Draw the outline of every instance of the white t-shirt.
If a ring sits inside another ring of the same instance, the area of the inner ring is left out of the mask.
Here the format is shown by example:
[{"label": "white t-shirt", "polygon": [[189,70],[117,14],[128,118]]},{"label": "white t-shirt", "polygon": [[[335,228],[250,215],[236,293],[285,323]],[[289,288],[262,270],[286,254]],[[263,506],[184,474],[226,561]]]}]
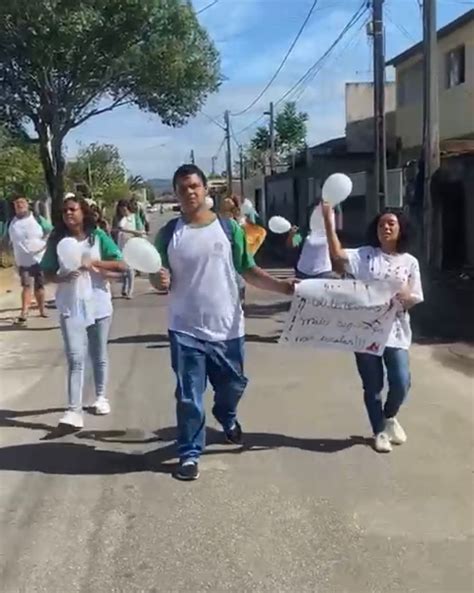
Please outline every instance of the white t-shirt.
[{"label": "white t-shirt", "polygon": [[218,219],[203,227],[194,227],[184,224],[181,219],[177,224],[175,231],[168,247],[168,255],[172,276],[169,312],[169,330],[182,332],[207,341],[226,341],[244,336],[244,319],[232,256],[232,246]]},{"label": "white t-shirt", "polygon": [[297,270],[307,275],[312,276],[327,272],[332,270],[332,266],[329,251],[327,240],[325,235],[315,233],[311,233],[304,241],[303,247],[297,264]]},{"label": "white t-shirt", "polygon": [[[66,317],[79,317],[84,320],[86,326],[94,324],[95,320],[111,316],[113,311],[111,291],[109,282],[100,274],[93,272],[84,272],[75,280],[68,283],[58,283],[56,291],[56,307],[60,314]],[[100,260],[101,258],[99,242],[95,238],[94,245],[90,245],[88,240],[79,241],[83,256],[88,256],[91,260]],[[59,273],[66,271],[60,266]]]},{"label": "white t-shirt", "polygon": [[[136,215],[133,213],[124,217],[119,221],[118,226],[121,229],[131,231],[137,231],[136,219]],[[123,232],[119,232],[117,242],[120,249],[123,249],[128,240],[134,236],[132,234]]]},{"label": "white t-shirt", "polygon": [[38,253],[32,253],[29,248],[29,243],[37,243],[43,239],[45,234],[41,226],[35,218],[31,213],[23,218],[19,218],[15,217],[10,224],[9,229],[9,235],[12,243],[16,265],[19,267],[30,267],[40,262],[44,254],[44,249]]},{"label": "white t-shirt", "polygon": [[[369,281],[374,280],[381,280],[393,282],[395,290],[408,286],[412,295],[418,303],[424,300],[418,259],[408,253],[394,254],[393,255],[385,253],[379,248],[365,246],[357,249],[346,249],[345,253],[349,259],[345,269],[357,279]],[[412,334],[409,313],[401,308],[397,313],[387,345],[394,348],[408,349],[412,341]]]}]

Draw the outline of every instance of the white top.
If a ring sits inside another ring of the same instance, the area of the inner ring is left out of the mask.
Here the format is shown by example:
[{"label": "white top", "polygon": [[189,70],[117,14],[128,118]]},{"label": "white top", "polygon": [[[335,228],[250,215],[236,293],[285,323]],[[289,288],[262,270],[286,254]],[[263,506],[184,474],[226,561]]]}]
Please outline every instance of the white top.
[{"label": "white top", "polygon": [[[111,291],[109,282],[100,274],[93,272],[82,272],[78,279],[72,282],[58,284],[56,291],[56,306],[59,313],[66,317],[77,317],[83,320],[86,326],[94,324],[95,320],[111,316],[113,311]],[[90,245],[88,240],[78,241],[84,255],[93,260],[100,260],[101,258],[99,242],[95,238],[94,245]],[[65,272],[60,260],[59,274]]]},{"label": "white top", "polygon": [[19,218],[15,217],[10,224],[9,229],[9,235],[12,243],[16,265],[19,267],[30,267],[40,262],[44,254],[44,249],[37,253],[30,252],[29,243],[35,244],[43,238],[45,234],[41,226],[31,212],[27,217]]},{"label": "white top", "polygon": [[[423,293],[418,259],[407,253],[393,255],[385,253],[379,248],[365,246],[357,249],[346,249],[345,252],[348,258],[347,271],[357,279],[364,280],[381,280],[393,282],[395,291],[408,285],[412,295],[418,303],[423,301]],[[386,345],[393,348],[408,349],[412,341],[412,334],[409,313],[400,307],[395,319],[390,336]]]},{"label": "white top", "polygon": [[[124,230],[135,231],[137,230],[136,223],[136,216],[133,212],[129,215],[124,217],[119,221],[118,226],[119,228]],[[128,240],[134,236],[133,234],[123,232],[119,232],[117,242],[120,249],[122,250]]]},{"label": "white top", "polygon": [[304,241],[303,247],[297,264],[297,270],[307,275],[313,276],[333,270],[332,267],[329,250],[326,236],[321,234],[312,232]]},{"label": "white top", "polygon": [[207,341],[224,341],[244,336],[244,317],[240,301],[235,268],[233,262],[231,244],[218,219],[203,227],[192,227],[179,220],[168,248],[168,256],[172,275],[169,312],[169,330],[182,332]]}]

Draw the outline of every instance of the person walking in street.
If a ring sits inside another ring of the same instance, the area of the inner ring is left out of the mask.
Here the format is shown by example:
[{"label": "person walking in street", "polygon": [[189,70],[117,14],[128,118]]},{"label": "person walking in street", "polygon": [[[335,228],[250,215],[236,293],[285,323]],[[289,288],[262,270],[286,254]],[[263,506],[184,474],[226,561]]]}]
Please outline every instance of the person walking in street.
[{"label": "person walking in street", "polygon": [[206,207],[207,180],[203,172],[194,165],[183,165],[174,174],[173,185],[181,206],[182,216],[171,221],[161,229],[154,243],[161,255],[164,267],[159,273],[150,277],[153,286],[160,290],[170,290],[169,321],[169,333],[172,366],[177,380],[176,390],[179,466],[174,477],[183,480],[193,480],[199,477],[198,460],[205,447],[205,417],[203,400],[208,378],[214,390],[213,415],[222,427],[227,442],[238,444],[242,442],[242,428],[237,419],[237,407],[247,385],[247,379],[244,374],[244,320],[237,280],[238,273],[249,283],[261,289],[288,295],[293,294],[295,280],[278,280],[257,267],[248,251],[243,230],[233,218],[221,218]]},{"label": "person walking in street", "polygon": [[[122,251],[129,239],[133,237],[139,237],[145,234],[144,228],[138,213],[132,211],[128,200],[120,200],[117,205],[114,229],[118,246]],[[127,266],[123,276],[122,296],[127,299],[132,299],[135,280],[135,270]]]},{"label": "person walking in street", "polygon": [[[57,283],[56,296],[56,306],[59,313],[60,324],[68,366],[67,396],[68,400],[68,409],[58,424],[73,429],[80,429],[84,426],[83,415],[83,393],[85,364],[88,351],[92,363],[96,394],[94,408],[95,414],[102,415],[110,414],[110,404],[107,396],[108,358],[107,346],[113,311],[111,293],[107,275],[124,271],[125,267],[120,250],[111,238],[101,229],[97,228],[91,210],[84,199],[74,197],[64,201],[62,218],[51,234],[41,265],[47,280]],[[59,259],[57,251],[58,245],[66,236],[76,239],[82,258],[82,267],[77,271],[68,271]]]},{"label": "person walking in street", "polygon": [[[333,266],[331,260],[327,238],[323,228],[321,232],[309,231],[305,233],[301,233],[298,227],[294,226],[289,232],[286,241],[286,246],[293,254],[293,260],[295,264],[296,277],[301,280],[310,279],[338,278],[338,274],[333,271]],[[332,215],[334,219],[334,213]]]},{"label": "person walking in street", "polygon": [[32,213],[27,198],[21,195],[15,197],[13,201],[15,216],[11,222],[8,230],[13,249],[15,261],[19,273],[22,290],[21,295],[21,312],[16,322],[17,326],[26,326],[32,299],[32,283],[40,317],[47,317],[45,306],[44,278],[40,264],[45,249],[47,236],[53,228],[46,219],[40,216],[36,216]]},{"label": "person walking in street", "polygon": [[[323,205],[323,215],[329,247],[333,260],[340,262],[353,277],[365,281],[383,280],[391,282],[400,289],[394,300],[398,310],[387,344],[382,357],[368,353],[356,353],[357,368],[362,381],[365,404],[374,435],[374,447],[376,451],[385,453],[392,451],[392,444],[400,445],[406,442],[407,436],[397,417],[399,411],[408,394],[411,384],[409,361],[409,350],[412,339],[409,311],[413,306],[423,301],[423,294],[418,260],[407,252],[410,239],[409,221],[402,212],[386,211],[377,215],[367,229],[367,245],[356,249],[343,249],[336,233],[332,209],[328,203]],[[388,392],[384,406],[381,398],[384,385],[384,365],[387,376]]]}]

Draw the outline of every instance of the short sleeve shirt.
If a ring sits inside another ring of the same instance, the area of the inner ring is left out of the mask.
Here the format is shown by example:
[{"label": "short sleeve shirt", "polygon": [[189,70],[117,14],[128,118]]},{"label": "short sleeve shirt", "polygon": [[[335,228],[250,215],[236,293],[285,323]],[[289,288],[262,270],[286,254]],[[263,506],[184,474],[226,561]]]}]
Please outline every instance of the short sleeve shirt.
[{"label": "short sleeve shirt", "polygon": [[[392,283],[396,291],[408,285],[412,296],[418,303],[424,301],[419,264],[417,259],[408,253],[394,254],[386,254],[379,248],[365,246],[355,249],[346,249],[345,252],[348,259],[346,270],[357,279],[369,281],[374,280],[384,280]],[[395,348],[408,349],[412,341],[412,335],[409,312],[400,309],[397,314],[386,346]]]},{"label": "short sleeve shirt", "polygon": [[206,341],[226,341],[244,336],[244,322],[236,274],[242,274],[256,265],[248,250],[244,230],[232,219],[232,241],[229,240],[218,219],[205,226],[198,227],[186,224],[180,218],[168,246],[164,245],[162,232],[158,234],[155,244],[162,258],[163,265],[171,270],[171,284],[169,314],[169,330],[185,333]]}]

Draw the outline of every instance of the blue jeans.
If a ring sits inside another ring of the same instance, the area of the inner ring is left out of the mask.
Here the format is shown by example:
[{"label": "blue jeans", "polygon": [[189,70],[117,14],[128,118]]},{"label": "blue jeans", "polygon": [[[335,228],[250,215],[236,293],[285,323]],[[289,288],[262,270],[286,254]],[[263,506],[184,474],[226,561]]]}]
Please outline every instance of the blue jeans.
[{"label": "blue jeans", "polygon": [[68,375],[67,388],[69,409],[78,412],[82,411],[85,366],[88,353],[91,359],[95,383],[96,397],[105,396],[108,376],[108,357],[107,344],[112,318],[108,317],[97,320],[94,325],[85,328],[83,323],[75,318],[60,316],[60,325],[63,338],[68,367]]},{"label": "blue jeans", "polygon": [[244,351],[244,337],[220,342],[203,341],[186,334],[169,331],[172,365],[177,381],[177,386],[175,391],[178,435],[177,442],[180,460],[198,459],[205,446],[205,424],[204,397],[208,378],[214,390],[214,398],[213,415],[226,431],[231,429],[235,423],[237,406],[243,394],[248,382],[243,373]]},{"label": "blue jeans", "polygon": [[135,279],[135,271],[129,267],[123,274],[122,293],[123,296],[132,296],[133,294]]},{"label": "blue jeans", "polygon": [[[386,347],[382,357],[366,353],[356,353],[356,361],[359,374],[362,380],[365,404],[374,434],[384,431],[387,418],[391,418],[396,416],[408,393],[411,383],[408,350]],[[382,403],[382,392],[384,385],[384,364],[386,369],[388,384],[388,393],[384,407]]]}]

